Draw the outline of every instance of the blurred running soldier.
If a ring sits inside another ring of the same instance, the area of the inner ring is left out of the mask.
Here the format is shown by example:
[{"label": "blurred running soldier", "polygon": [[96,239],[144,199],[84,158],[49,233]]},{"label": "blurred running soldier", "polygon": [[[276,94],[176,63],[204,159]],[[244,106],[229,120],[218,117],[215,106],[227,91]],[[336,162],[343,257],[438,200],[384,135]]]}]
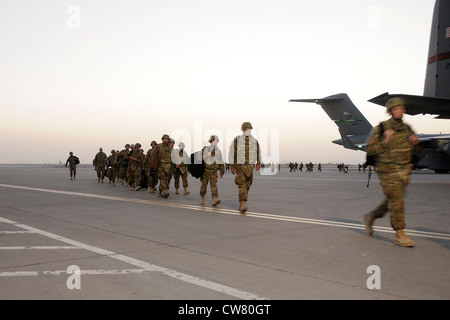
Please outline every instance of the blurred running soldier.
[{"label": "blurred running soldier", "polygon": [[386,197],[381,204],[369,213],[363,216],[367,234],[372,235],[372,226],[375,220],[384,216],[389,210],[391,226],[396,232],[394,243],[401,246],[410,247],[415,245],[414,241],[408,238],[405,234],[404,230],[406,227],[404,201],[405,193],[409,180],[412,169],[412,158],[414,151],[418,152],[420,150],[418,137],[408,124],[404,123],[402,119],[406,109],[406,101],[401,98],[392,98],[386,102],[387,113],[392,117],[389,120],[382,122],[377,126],[373,128],[367,140],[367,154],[376,157],[376,166],[381,186]]}]

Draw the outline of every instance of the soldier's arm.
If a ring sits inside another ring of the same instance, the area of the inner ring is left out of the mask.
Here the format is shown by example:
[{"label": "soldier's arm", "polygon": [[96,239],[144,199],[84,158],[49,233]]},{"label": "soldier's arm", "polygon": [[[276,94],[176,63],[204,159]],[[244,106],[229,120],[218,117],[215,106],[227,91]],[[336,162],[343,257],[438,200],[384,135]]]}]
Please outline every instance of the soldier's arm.
[{"label": "soldier's arm", "polygon": [[257,158],[256,171],[258,171],[260,169],[261,165],[261,153],[259,143],[257,140]]},{"label": "soldier's arm", "polygon": [[371,131],[368,136],[366,143],[367,144],[367,148],[366,150],[368,154],[372,156],[374,155],[384,153],[387,148],[387,144],[384,138],[384,135],[380,135],[380,127],[376,125]]},{"label": "soldier's arm", "polygon": [[231,144],[229,149],[229,153],[228,162],[230,164],[230,168],[233,174],[235,173],[236,166],[235,165],[235,159],[236,147],[237,149],[236,143],[237,139],[235,138]]}]

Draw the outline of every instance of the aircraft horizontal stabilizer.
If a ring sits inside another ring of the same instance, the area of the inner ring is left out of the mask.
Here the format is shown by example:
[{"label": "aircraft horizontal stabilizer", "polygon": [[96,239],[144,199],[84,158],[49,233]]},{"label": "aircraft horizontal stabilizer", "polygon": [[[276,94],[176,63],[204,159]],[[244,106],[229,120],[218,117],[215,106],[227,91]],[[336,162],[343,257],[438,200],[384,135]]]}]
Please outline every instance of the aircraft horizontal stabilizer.
[{"label": "aircraft horizontal stabilizer", "polygon": [[301,102],[312,103],[321,104],[326,103],[339,101],[344,99],[342,98],[322,98],[320,99],[292,99],[288,102]]},{"label": "aircraft horizontal stabilizer", "polygon": [[372,126],[363,115],[356,107],[347,95],[342,93],[319,99],[293,99],[289,102],[298,102],[315,103],[320,105],[334,123],[338,126],[341,139],[333,141],[333,143],[344,146],[345,148],[355,150],[364,150],[363,145],[368,134],[371,130]]},{"label": "aircraft horizontal stabilizer", "polygon": [[400,97],[406,100],[407,104],[406,113],[410,115],[425,114],[434,114],[439,115],[435,118],[444,119],[450,119],[450,99],[446,98],[438,98],[434,97],[420,96],[401,94],[393,94],[385,93],[369,100],[368,101],[379,105],[384,106],[388,100],[394,97]]}]

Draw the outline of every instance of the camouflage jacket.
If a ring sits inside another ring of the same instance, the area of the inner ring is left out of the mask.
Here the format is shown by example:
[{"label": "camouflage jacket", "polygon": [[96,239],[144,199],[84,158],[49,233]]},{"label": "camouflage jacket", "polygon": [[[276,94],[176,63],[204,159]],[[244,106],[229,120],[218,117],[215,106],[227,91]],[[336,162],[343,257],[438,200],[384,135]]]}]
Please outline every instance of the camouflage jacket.
[{"label": "camouflage jacket", "polygon": [[[382,122],[377,126],[373,128],[368,137],[366,142],[367,144],[367,153],[370,155],[376,156],[376,165],[379,171],[389,171],[388,167],[393,165],[404,166],[410,166],[414,152],[420,151],[420,147],[413,147],[408,140],[411,135],[415,134],[411,127],[402,121],[396,121],[392,119]],[[389,143],[386,144],[384,132],[391,129],[395,131]]]}]

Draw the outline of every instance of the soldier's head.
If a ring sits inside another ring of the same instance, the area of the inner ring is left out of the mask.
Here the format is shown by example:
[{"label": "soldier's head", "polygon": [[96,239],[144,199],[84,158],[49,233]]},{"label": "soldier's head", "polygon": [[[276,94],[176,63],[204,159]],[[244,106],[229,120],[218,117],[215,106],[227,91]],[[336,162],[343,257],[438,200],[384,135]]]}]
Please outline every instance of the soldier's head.
[{"label": "soldier's head", "polygon": [[251,129],[253,129],[251,123],[249,122],[245,122],[241,124],[241,129],[247,137],[248,136],[251,134]]},{"label": "soldier's head", "polygon": [[71,155],[73,155],[73,152],[68,153]]},{"label": "soldier's head", "polygon": [[164,134],[161,139],[162,139],[163,143],[167,144],[169,142],[170,138],[171,137],[167,134]]},{"label": "soldier's head", "polygon": [[172,138],[170,138],[170,145],[173,149],[173,147],[175,144],[175,140]]},{"label": "soldier's head", "polygon": [[156,147],[157,143],[156,141],[152,141],[151,143],[151,147],[153,148]]},{"label": "soldier's head", "polygon": [[125,147],[126,149],[130,148],[130,144],[126,144]]},{"label": "soldier's head", "polygon": [[113,155],[117,152],[113,149],[111,151],[112,156]]},{"label": "soldier's head", "polygon": [[387,101],[385,106],[388,114],[390,114],[393,118],[398,120],[403,118],[402,117],[406,110],[406,100],[400,97],[396,97],[392,98]]},{"label": "soldier's head", "polygon": [[135,149],[135,145],[133,144],[132,143],[130,147],[133,151]]},{"label": "soldier's head", "polygon": [[211,144],[212,145],[216,146],[218,144],[219,140],[217,136],[215,135],[211,135],[209,139],[209,141]]},{"label": "soldier's head", "polygon": [[99,148],[99,152],[102,152],[104,150],[101,148]]},{"label": "soldier's head", "polygon": [[141,148],[141,144],[140,143],[136,143],[135,145],[135,149],[138,150]]}]

